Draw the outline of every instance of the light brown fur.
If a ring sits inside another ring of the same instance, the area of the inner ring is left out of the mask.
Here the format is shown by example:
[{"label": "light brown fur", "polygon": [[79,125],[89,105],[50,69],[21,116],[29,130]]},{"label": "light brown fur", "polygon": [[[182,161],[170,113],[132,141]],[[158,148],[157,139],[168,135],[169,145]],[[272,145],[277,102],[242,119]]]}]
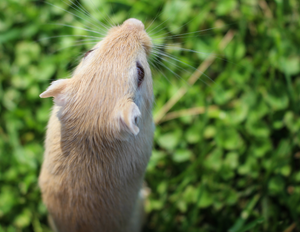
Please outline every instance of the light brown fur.
[{"label": "light brown fur", "polygon": [[[94,50],[83,59],[75,71],[72,78],[54,82],[40,97],[54,97],[55,104],[49,121],[46,135],[44,161],[40,175],[39,180],[43,200],[48,209],[53,226],[60,232],[111,232],[126,231],[131,232],[140,231],[142,212],[138,195],[141,188],[144,174],[151,153],[153,134],[153,125],[151,112],[153,99],[152,82],[151,72],[147,60],[147,56],[150,52],[152,44],[140,21],[133,19],[129,19],[120,26],[112,28],[104,39],[96,45]],[[145,71],[144,81],[138,89],[137,84],[136,63],[139,60]]]}]

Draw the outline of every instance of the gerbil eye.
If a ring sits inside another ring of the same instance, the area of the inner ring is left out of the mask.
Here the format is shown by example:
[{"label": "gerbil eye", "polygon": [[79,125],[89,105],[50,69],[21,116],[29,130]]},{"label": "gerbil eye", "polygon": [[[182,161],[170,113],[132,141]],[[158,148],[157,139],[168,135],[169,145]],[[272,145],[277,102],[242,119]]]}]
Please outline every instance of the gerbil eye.
[{"label": "gerbil eye", "polygon": [[89,54],[90,53],[95,49],[90,49],[92,50],[87,51],[84,56],[85,59]]},{"label": "gerbil eye", "polygon": [[144,70],[140,63],[138,62],[136,63],[137,69],[138,79],[137,84],[139,88],[142,83],[144,79]]}]

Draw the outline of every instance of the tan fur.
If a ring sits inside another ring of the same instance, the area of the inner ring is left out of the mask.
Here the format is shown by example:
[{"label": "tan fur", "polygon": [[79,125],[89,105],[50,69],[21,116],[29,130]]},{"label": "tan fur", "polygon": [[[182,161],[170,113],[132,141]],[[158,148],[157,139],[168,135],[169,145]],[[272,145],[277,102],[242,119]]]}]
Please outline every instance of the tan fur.
[{"label": "tan fur", "polygon": [[[88,54],[78,66],[71,79],[55,81],[40,97],[54,97],[55,104],[49,121],[46,135],[44,161],[40,175],[39,180],[43,200],[48,209],[53,226],[60,232],[111,232],[126,231],[131,232],[140,231],[143,213],[141,205],[138,201],[138,194],[141,188],[145,169],[151,154],[153,134],[152,117],[151,113],[153,97],[151,72],[147,60],[147,56],[150,52],[152,44],[141,22],[135,19],[129,19],[120,26],[112,28],[104,39],[95,46],[93,51]],[[145,70],[145,79],[138,89],[137,85],[137,73],[136,64],[138,60]]]}]

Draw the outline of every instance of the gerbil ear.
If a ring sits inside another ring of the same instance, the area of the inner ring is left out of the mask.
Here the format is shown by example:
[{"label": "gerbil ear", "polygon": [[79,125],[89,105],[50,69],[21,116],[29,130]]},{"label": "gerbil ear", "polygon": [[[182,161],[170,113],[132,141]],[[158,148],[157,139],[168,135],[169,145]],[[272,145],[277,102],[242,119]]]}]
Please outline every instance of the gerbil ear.
[{"label": "gerbil ear", "polygon": [[70,80],[71,79],[61,79],[51,83],[51,85],[47,88],[48,89],[39,95],[41,98],[54,97],[54,102],[58,105],[64,105],[67,99],[66,98],[65,90]]},{"label": "gerbil ear", "polygon": [[141,113],[137,105],[133,102],[126,103],[128,104],[123,105],[121,109],[118,113],[117,119],[118,127],[120,131],[120,135],[122,139],[126,139],[128,135],[135,135],[135,136],[139,133],[139,129],[137,125],[138,121],[138,120],[141,116]]}]

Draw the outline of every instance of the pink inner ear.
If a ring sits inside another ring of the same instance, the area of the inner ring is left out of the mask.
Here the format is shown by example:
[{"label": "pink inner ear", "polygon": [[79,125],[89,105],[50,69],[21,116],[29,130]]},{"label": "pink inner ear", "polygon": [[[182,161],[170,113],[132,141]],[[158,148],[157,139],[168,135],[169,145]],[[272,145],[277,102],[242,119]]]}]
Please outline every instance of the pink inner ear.
[{"label": "pink inner ear", "polygon": [[61,79],[51,83],[51,84],[47,89],[46,91],[45,91],[41,94],[40,95],[41,98],[54,97],[54,101],[57,105],[61,106],[65,104],[66,102],[66,94],[65,90],[67,86],[70,79]]},{"label": "pink inner ear", "polygon": [[58,95],[54,97],[54,101],[56,105],[61,106],[65,105],[66,101],[66,97],[65,94],[58,94]]},{"label": "pink inner ear", "polygon": [[136,104],[132,102],[129,102],[129,103],[123,106],[124,107],[120,113],[120,122],[119,120],[120,125],[119,125],[121,132],[125,132],[128,134],[136,135],[139,133],[139,129],[137,125],[137,123],[138,119],[141,115],[140,111]]}]

